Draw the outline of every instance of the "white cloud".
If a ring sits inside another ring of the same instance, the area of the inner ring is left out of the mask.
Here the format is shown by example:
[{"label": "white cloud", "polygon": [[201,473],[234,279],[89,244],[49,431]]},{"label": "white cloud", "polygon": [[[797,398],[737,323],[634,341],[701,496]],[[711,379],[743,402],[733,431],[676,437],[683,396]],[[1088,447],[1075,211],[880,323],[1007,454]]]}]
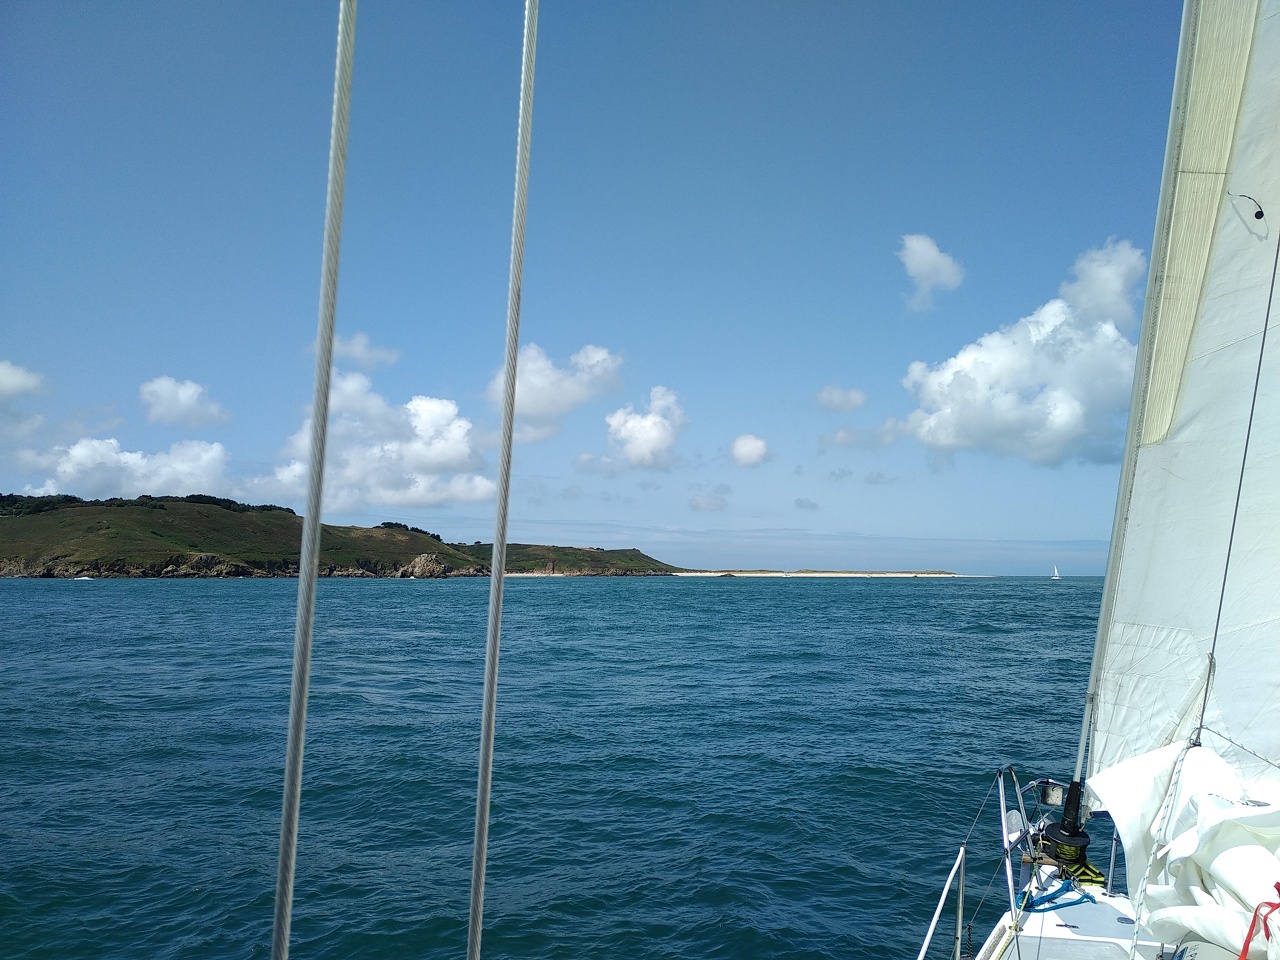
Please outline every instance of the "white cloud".
[{"label": "white cloud", "polygon": [[932,298],[934,289],[953,290],[960,285],[964,277],[963,266],[953,258],[940,250],[932,238],[923,234],[911,234],[902,236],[902,245],[897,254],[916,290],[906,299],[909,309],[919,311],[932,307]]},{"label": "white cloud", "polygon": [[1136,318],[1134,295],[1136,287],[1145,275],[1146,261],[1143,253],[1126,241],[1117,242],[1112,238],[1100,249],[1088,250],[1078,258],[1073,268],[1077,279],[1062,283],[1059,293],[1080,320],[1095,323],[1113,322],[1122,330],[1131,329]]},{"label": "white cloud", "polygon": [[23,413],[12,401],[25,394],[35,393],[42,385],[43,377],[9,361],[0,359],[0,437],[17,436],[28,433],[42,422],[41,416]]},{"label": "white cloud", "polygon": [[35,392],[40,386],[42,382],[41,376],[7,360],[0,359],[0,402],[23,394]]},{"label": "white cloud", "polygon": [[703,512],[713,512],[725,510],[727,503],[724,497],[716,495],[698,495],[691,498],[689,502],[690,508],[696,511]]},{"label": "white cloud", "polygon": [[[527,442],[545,439],[555,433],[560,420],[574,409],[595,398],[615,384],[621,358],[603,347],[588,344],[571,356],[566,367],[557,367],[540,346],[531,343],[521,348],[517,370],[516,406],[517,424],[517,439]],[[491,401],[496,405],[502,402],[503,382],[501,371],[490,381],[487,392]]]},{"label": "white cloud", "polygon": [[919,404],[903,423],[890,422],[889,427],[914,436],[933,450],[948,454],[965,448],[1018,457],[1039,465],[1059,464],[1071,459],[1108,463],[1118,458],[1136,348],[1119,331],[1118,324],[1130,321],[1134,312],[1132,302],[1145,258],[1127,242],[1110,242],[1102,248],[1085,252],[1075,263],[1076,280],[1062,286],[1063,298],[1053,299],[1029,315],[962,348],[954,357],[932,367],[920,361],[911,364],[903,383]]},{"label": "white cloud", "polygon": [[52,455],[54,475],[39,488],[27,490],[34,494],[73,493],[87,498],[118,497],[134,497],[144,494],[157,495],[216,494],[226,492],[228,487],[225,475],[227,455],[221,443],[187,440],[173,444],[167,452],[152,454],[123,450],[118,440],[84,438],[69,446],[56,448]]},{"label": "white cloud", "polygon": [[865,393],[859,390],[842,388],[834,385],[827,385],[816,394],[816,399],[819,405],[828,409],[843,412],[851,412],[861,407],[865,402],[866,398]]},{"label": "white cloud", "polygon": [[[345,510],[359,505],[430,506],[454,502],[474,502],[492,499],[496,484],[476,473],[481,460],[471,441],[471,421],[459,415],[457,404],[450,400],[416,395],[403,405],[393,405],[372,390],[371,380],[363,374],[337,372],[332,381],[325,481],[326,507]],[[278,491],[298,497],[305,489],[311,427],[309,418],[286,445],[291,461],[278,468],[270,478],[260,478],[251,484],[266,492]]]},{"label": "white cloud", "polygon": [[763,462],[769,455],[769,450],[766,441],[756,436],[749,434],[744,434],[737,437],[731,444],[731,455],[736,465],[744,467],[754,467]]},{"label": "white cloud", "polygon": [[812,511],[819,509],[818,504],[812,500],[807,498],[802,497],[797,499],[793,502],[797,508]]},{"label": "white cloud", "polygon": [[672,449],[687,420],[675,393],[664,386],[656,386],[651,389],[648,413],[637,413],[630,404],[606,416],[609,438],[618,449],[620,454],[630,465],[640,467],[664,468],[669,464]]},{"label": "white cloud", "polygon": [[349,359],[362,369],[371,370],[380,364],[393,364],[398,361],[400,355],[398,350],[377,347],[372,344],[368,335],[363,332],[357,332],[350,338],[335,336],[333,354],[336,359]]},{"label": "white cloud", "polygon": [[226,421],[229,417],[221,407],[207,395],[205,387],[191,380],[178,381],[169,376],[160,376],[144,383],[139,387],[139,395],[147,410],[148,422],[174,423],[189,426],[197,426]]}]

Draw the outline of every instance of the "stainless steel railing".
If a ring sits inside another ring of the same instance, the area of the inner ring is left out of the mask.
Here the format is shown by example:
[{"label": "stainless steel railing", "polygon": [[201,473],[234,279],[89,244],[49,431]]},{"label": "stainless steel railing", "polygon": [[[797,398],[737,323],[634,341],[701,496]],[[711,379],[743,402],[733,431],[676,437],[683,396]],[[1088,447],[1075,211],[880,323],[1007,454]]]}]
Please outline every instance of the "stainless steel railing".
[{"label": "stainless steel railing", "polygon": [[954,939],[953,960],[960,960],[963,928],[966,847],[961,845],[938,902],[917,960],[924,960],[954,882],[959,878],[958,883],[955,932]]}]

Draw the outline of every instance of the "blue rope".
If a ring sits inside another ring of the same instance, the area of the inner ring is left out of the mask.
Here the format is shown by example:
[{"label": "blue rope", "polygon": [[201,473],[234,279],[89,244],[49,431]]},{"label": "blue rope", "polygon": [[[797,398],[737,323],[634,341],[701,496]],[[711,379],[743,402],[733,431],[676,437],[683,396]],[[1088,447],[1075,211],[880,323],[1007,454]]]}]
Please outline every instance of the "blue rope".
[{"label": "blue rope", "polygon": [[1018,897],[1017,904],[1019,908],[1025,912],[1034,913],[1040,913],[1049,912],[1080,904],[1085,902],[1096,903],[1096,899],[1088,893],[1078,889],[1079,897],[1075,900],[1058,903],[1054,902],[1059,897],[1074,886],[1071,881],[1065,879],[1057,889],[1038,898],[1030,897],[1025,891]]}]

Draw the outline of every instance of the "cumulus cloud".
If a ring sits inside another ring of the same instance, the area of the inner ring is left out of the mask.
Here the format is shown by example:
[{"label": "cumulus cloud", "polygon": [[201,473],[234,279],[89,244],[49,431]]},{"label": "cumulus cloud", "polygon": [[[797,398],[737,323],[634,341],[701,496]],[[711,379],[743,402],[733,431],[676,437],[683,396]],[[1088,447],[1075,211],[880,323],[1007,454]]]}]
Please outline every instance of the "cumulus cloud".
[{"label": "cumulus cloud", "polygon": [[16,436],[27,433],[40,424],[42,417],[23,413],[13,401],[26,394],[33,394],[42,386],[43,378],[39,375],[7,360],[0,359],[0,436]]},{"label": "cumulus cloud", "polygon": [[1059,292],[1061,297],[1072,309],[1078,319],[1086,323],[1112,323],[1122,330],[1132,329],[1136,318],[1134,291],[1145,275],[1146,261],[1143,253],[1126,241],[1117,242],[1112,238],[1101,248],[1087,251],[1078,258],[1073,268],[1077,279],[1062,283]]},{"label": "cumulus cloud", "polygon": [[[517,439],[528,442],[544,439],[555,434],[559,423],[569,412],[600,395],[615,384],[621,358],[603,347],[588,344],[571,356],[566,367],[557,367],[540,346],[531,343],[521,348],[517,370],[516,401]],[[496,404],[501,404],[503,388],[502,373],[498,372],[488,386],[488,397]]]},{"label": "cumulus cloud", "polygon": [[[363,374],[337,372],[332,383],[325,482],[327,506],[341,510],[362,504],[392,506],[430,506],[454,502],[473,502],[492,499],[496,484],[476,472],[481,461],[471,439],[471,421],[461,416],[454,401],[417,395],[404,404],[394,405],[372,390],[372,382]],[[297,497],[305,488],[311,426],[309,419],[289,441],[286,450],[291,459],[271,476],[254,482],[263,490],[278,490]]]},{"label": "cumulus cloud", "polygon": [[756,467],[769,456],[769,450],[766,441],[751,434],[744,434],[739,436],[732,442],[730,450],[733,461],[740,467]]},{"label": "cumulus cloud", "polygon": [[919,312],[932,306],[933,291],[938,290],[954,290],[960,285],[964,277],[963,267],[954,258],[940,250],[933,238],[923,234],[911,234],[902,236],[902,244],[897,254],[914,286],[914,291],[907,299],[908,308]]},{"label": "cumulus cloud", "polygon": [[[155,453],[126,450],[116,438],[83,437],[73,443],[40,450],[19,450],[17,459],[29,469],[47,475],[42,484],[25,487],[28,493],[39,495],[69,493],[92,498],[150,495],[222,494],[231,492],[226,475],[228,456],[223,444],[189,440],[174,443],[167,451]],[[161,377],[142,385],[140,395],[152,412],[173,417],[151,415],[148,419],[190,420],[222,415],[220,409],[206,397],[198,384]],[[24,417],[8,403],[22,394],[34,393],[42,384],[42,377],[8,361],[0,360],[0,434],[27,432],[43,420],[39,416]]]},{"label": "cumulus cloud", "polygon": [[225,411],[209,397],[204,386],[191,380],[178,381],[169,376],[160,376],[142,384],[139,389],[139,396],[146,408],[148,421],[155,423],[171,423],[189,426],[198,426],[225,421],[229,418]]},{"label": "cumulus cloud", "polygon": [[644,413],[638,412],[629,404],[605,417],[609,438],[623,459],[632,466],[664,469],[669,465],[673,448],[680,433],[688,421],[674,392],[663,386],[651,388],[648,411]]},{"label": "cumulus cloud", "polygon": [[334,357],[338,359],[348,359],[364,370],[371,370],[381,364],[393,364],[398,361],[400,355],[398,350],[377,347],[372,344],[367,333],[357,332],[350,338],[335,336],[333,351]]},{"label": "cumulus cloud", "polygon": [[818,504],[812,500],[807,498],[802,497],[797,499],[793,502],[797,508],[812,511],[819,509]]},{"label": "cumulus cloud", "polygon": [[1144,255],[1125,241],[1111,242],[1082,254],[1073,267],[1076,279],[1062,285],[1059,296],[1027,316],[962,348],[954,357],[934,366],[918,361],[910,365],[902,384],[913,394],[919,406],[904,421],[887,424],[897,432],[913,435],[931,449],[944,454],[967,448],[1016,457],[1038,465],[1056,465],[1071,459],[1112,463],[1119,455],[1136,349],[1120,332],[1119,325],[1133,321],[1133,298],[1145,267]]},{"label": "cumulus cloud", "polygon": [[824,408],[841,412],[850,412],[859,408],[865,403],[866,397],[862,391],[855,389],[846,389],[831,384],[821,389],[816,395],[817,403]]},{"label": "cumulus cloud", "polygon": [[117,497],[135,497],[143,494],[158,495],[179,495],[226,492],[228,487],[225,474],[227,454],[221,443],[187,440],[173,444],[167,452],[152,454],[124,450],[118,440],[84,438],[67,447],[56,447],[51,457],[54,475],[38,488],[27,488],[32,494],[43,495],[66,492],[90,498]]}]

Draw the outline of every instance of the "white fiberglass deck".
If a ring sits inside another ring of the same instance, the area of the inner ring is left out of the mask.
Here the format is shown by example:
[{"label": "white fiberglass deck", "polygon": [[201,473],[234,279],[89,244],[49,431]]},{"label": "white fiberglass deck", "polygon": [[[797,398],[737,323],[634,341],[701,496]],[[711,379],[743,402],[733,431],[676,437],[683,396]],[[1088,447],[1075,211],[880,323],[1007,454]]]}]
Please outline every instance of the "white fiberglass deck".
[{"label": "white fiberglass deck", "polygon": [[[1085,901],[1045,912],[1022,912],[1019,916],[1019,933],[1010,933],[1011,919],[1007,912],[977,955],[977,960],[1083,960],[1090,957],[1102,960],[1119,960],[1128,956],[1135,930],[1132,905],[1124,895],[1108,896],[1100,886],[1083,888],[1096,902]],[[1030,891],[1034,899],[1060,887],[1055,869],[1042,866]],[[1155,960],[1162,954],[1162,945],[1140,938],[1135,956],[1149,960]],[[1074,891],[1068,891],[1058,899],[1067,904],[1080,899]]]}]

